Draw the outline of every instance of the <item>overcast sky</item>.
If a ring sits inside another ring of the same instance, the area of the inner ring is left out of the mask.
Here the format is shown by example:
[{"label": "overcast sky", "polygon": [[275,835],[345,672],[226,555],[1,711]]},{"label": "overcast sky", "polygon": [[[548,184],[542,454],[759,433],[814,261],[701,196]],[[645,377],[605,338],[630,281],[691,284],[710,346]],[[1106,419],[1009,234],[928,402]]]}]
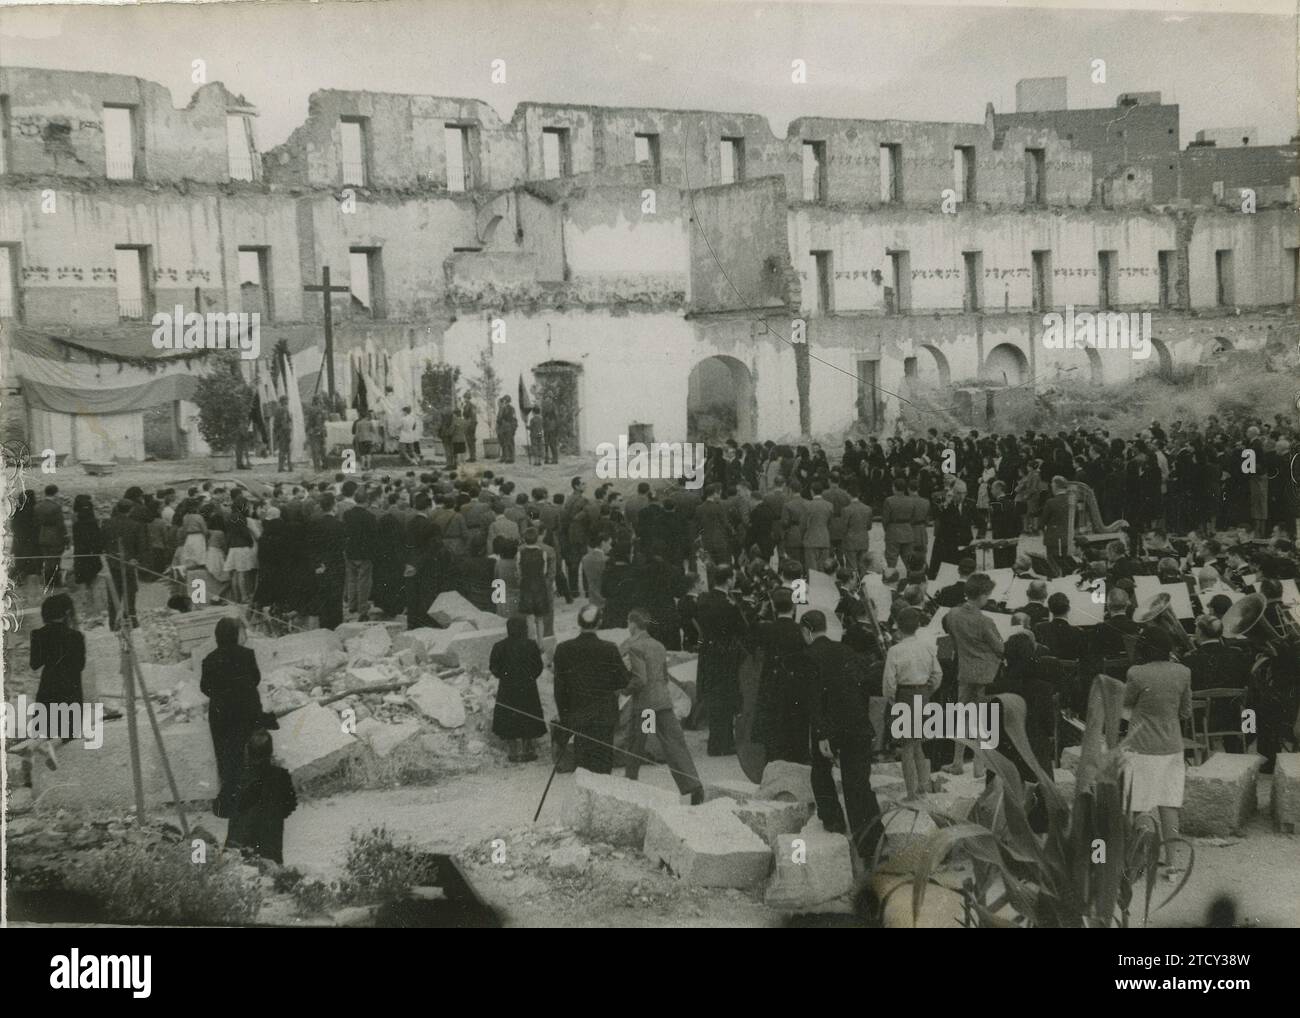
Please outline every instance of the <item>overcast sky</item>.
[{"label": "overcast sky", "polygon": [[[363,2],[173,5],[145,7],[10,8],[0,12],[0,64],[117,72],[157,81],[171,88],[176,106],[185,106],[192,92],[191,61],[205,59],[209,81],[221,80],[260,108],[259,142],[263,150],[281,142],[305,118],[309,93],[322,87],[474,97],[486,100],[507,120],[519,100],[697,108],[766,114],[778,136],[797,115],[979,122],[989,100],[1000,111],[1014,110],[1014,82],[1022,77],[1066,76],[1071,108],[1110,106],[1122,91],[1158,91],[1181,106],[1182,143],[1206,127],[1257,126],[1262,144],[1283,143],[1296,132],[1296,24],[1293,15],[1196,11],[1287,10],[1285,0],[1147,0],[1148,10],[1048,10],[1063,0],[1041,0],[1028,9],[997,0],[994,6],[884,6],[871,0],[847,3],[725,2],[574,2],[559,0],[367,0]],[[807,84],[791,83],[791,60],[807,61]],[[492,60],[506,60],[506,84],[490,82]],[[1106,60],[1106,83],[1091,83],[1091,61]],[[1103,6],[1122,6],[1122,0],[1081,0]]]}]

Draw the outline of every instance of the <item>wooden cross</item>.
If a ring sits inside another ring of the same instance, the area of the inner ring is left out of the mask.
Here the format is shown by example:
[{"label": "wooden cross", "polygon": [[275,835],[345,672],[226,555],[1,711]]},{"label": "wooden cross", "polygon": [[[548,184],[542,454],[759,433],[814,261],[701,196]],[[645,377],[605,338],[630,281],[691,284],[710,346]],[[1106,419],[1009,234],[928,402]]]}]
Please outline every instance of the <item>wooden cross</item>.
[{"label": "wooden cross", "polygon": [[336,292],[343,293],[351,292],[348,286],[330,286],[330,269],[328,265],[322,267],[322,281],[320,285],[310,284],[303,287],[305,291],[322,293],[324,305],[324,324],[325,356],[328,392],[332,406],[335,396],[335,386],[333,356],[332,309],[331,294]]}]

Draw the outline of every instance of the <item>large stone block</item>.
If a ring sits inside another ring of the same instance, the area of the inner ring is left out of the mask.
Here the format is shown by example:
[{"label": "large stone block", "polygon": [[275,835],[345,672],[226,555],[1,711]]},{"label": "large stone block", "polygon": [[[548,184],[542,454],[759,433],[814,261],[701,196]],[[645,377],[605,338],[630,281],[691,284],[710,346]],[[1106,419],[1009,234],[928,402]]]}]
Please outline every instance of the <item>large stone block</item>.
[{"label": "large stone block", "polygon": [[434,676],[428,676],[413,685],[406,690],[407,697],[423,715],[437,721],[443,728],[457,728],[465,725],[466,715],[462,698],[457,690]]},{"label": "large stone block", "polygon": [[1216,752],[1200,766],[1187,768],[1184,799],[1179,827],[1184,834],[1195,836],[1227,836],[1238,832],[1256,808],[1255,778],[1264,759],[1256,754],[1236,754]]},{"label": "large stone block", "polygon": [[564,823],[591,840],[626,846],[641,847],[645,839],[648,818],[654,811],[677,806],[681,798],[674,793],[645,784],[610,775],[598,775],[581,768],[575,772],[573,787],[563,809]]},{"label": "large stone block", "polygon": [[752,799],[746,802],[730,801],[731,812],[768,845],[774,845],[779,835],[798,833],[808,821],[810,809],[807,803],[770,801]]},{"label": "large stone block", "polygon": [[423,732],[419,722],[412,720],[389,725],[372,718],[365,718],[357,724],[357,736],[368,744],[377,757],[385,758],[402,745],[417,740]]},{"label": "large stone block", "polygon": [[392,640],[386,628],[381,625],[372,625],[364,628],[362,632],[346,641],[344,645],[349,659],[375,662],[390,652]]},{"label": "large stone block", "polygon": [[478,614],[479,610],[469,600],[459,593],[454,591],[444,591],[437,596],[431,605],[430,612],[444,613],[454,620],[469,619]]},{"label": "large stone block", "polygon": [[1300,833],[1300,753],[1279,753],[1276,758],[1276,764],[1272,778],[1271,813],[1275,826],[1281,830],[1293,833]]},{"label": "large stone block", "polygon": [[799,764],[786,761],[772,761],[765,766],[758,794],[759,798],[777,801],[814,802],[814,797],[811,782],[811,766],[804,764]]},{"label": "large stone block", "polygon": [[765,903],[770,907],[786,910],[805,910],[847,895],[853,888],[853,872],[850,845],[846,835],[827,832],[819,820],[815,817],[798,831],[779,834],[774,845],[775,868],[765,894]]},{"label": "large stone block", "polygon": [[1076,745],[1063,748],[1060,755],[1061,757],[1060,763],[1062,768],[1072,773],[1076,773],[1081,757],[1081,746]]},{"label": "large stone block", "polygon": [[487,673],[492,648],[505,637],[504,631],[474,631],[457,634],[447,645],[447,651],[455,656],[461,667]]},{"label": "large stone block", "polygon": [[280,719],[280,731],[272,733],[275,754],[297,783],[306,782],[330,773],[364,751],[364,745],[352,735],[344,731],[338,715],[327,707],[311,704],[300,708]]},{"label": "large stone block", "polygon": [[735,816],[730,805],[720,800],[698,806],[671,805],[655,811],[648,817],[643,850],[650,860],[663,866],[685,882],[699,886],[745,888],[752,886],[767,876],[772,862],[771,849]]},{"label": "large stone block", "polygon": [[320,673],[325,670],[339,667],[347,662],[342,643],[333,631],[326,629],[317,629],[275,638],[249,640],[249,645],[254,651],[260,671],[264,674],[281,667],[296,665],[310,668]]},{"label": "large stone block", "polygon": [[716,799],[725,798],[740,803],[748,802],[759,798],[759,786],[748,781],[736,780],[719,780],[706,783],[705,788],[705,801],[712,801]]}]

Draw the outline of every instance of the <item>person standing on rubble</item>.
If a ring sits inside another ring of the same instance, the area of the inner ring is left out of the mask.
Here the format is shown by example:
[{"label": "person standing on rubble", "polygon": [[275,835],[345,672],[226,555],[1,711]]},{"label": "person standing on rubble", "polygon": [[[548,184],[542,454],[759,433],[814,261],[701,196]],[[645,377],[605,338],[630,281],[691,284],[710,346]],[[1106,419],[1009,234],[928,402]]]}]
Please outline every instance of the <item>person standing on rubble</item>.
[{"label": "person standing on rubble", "polygon": [[600,623],[600,612],[594,605],[587,605],[578,612],[579,636],[557,645],[554,655],[554,692],[561,725],[573,735],[575,766],[599,774],[609,774],[612,770],[615,731],[619,717],[618,695],[628,685],[629,677],[617,645],[599,638],[596,631]]},{"label": "person standing on rubble", "polygon": [[245,630],[242,620],[230,616],[218,620],[215,630],[216,648],[202,660],[200,690],[209,700],[208,719],[212,737],[220,788],[212,809],[219,818],[233,817],[242,778],[246,748],[249,738],[262,722],[263,710],[258,688],[261,678],[254,651],[243,645]]}]

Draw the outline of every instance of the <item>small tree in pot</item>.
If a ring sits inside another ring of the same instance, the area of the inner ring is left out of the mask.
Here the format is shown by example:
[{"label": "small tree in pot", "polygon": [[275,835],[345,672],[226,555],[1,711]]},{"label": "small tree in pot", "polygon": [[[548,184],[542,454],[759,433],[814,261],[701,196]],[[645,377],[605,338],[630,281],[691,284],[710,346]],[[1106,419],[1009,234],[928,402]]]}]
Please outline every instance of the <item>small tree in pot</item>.
[{"label": "small tree in pot", "polygon": [[486,415],[489,422],[489,429],[483,441],[483,456],[488,459],[498,458],[500,451],[495,429],[496,425],[497,402],[500,396],[500,377],[493,366],[490,347],[480,351],[476,364],[479,375],[467,384],[468,392],[475,402],[480,416]]},{"label": "small tree in pot", "polygon": [[230,469],[243,449],[247,434],[254,397],[254,391],[243,378],[236,366],[232,371],[217,370],[199,380],[193,400],[198,407],[198,431],[211,449],[216,469]]}]

